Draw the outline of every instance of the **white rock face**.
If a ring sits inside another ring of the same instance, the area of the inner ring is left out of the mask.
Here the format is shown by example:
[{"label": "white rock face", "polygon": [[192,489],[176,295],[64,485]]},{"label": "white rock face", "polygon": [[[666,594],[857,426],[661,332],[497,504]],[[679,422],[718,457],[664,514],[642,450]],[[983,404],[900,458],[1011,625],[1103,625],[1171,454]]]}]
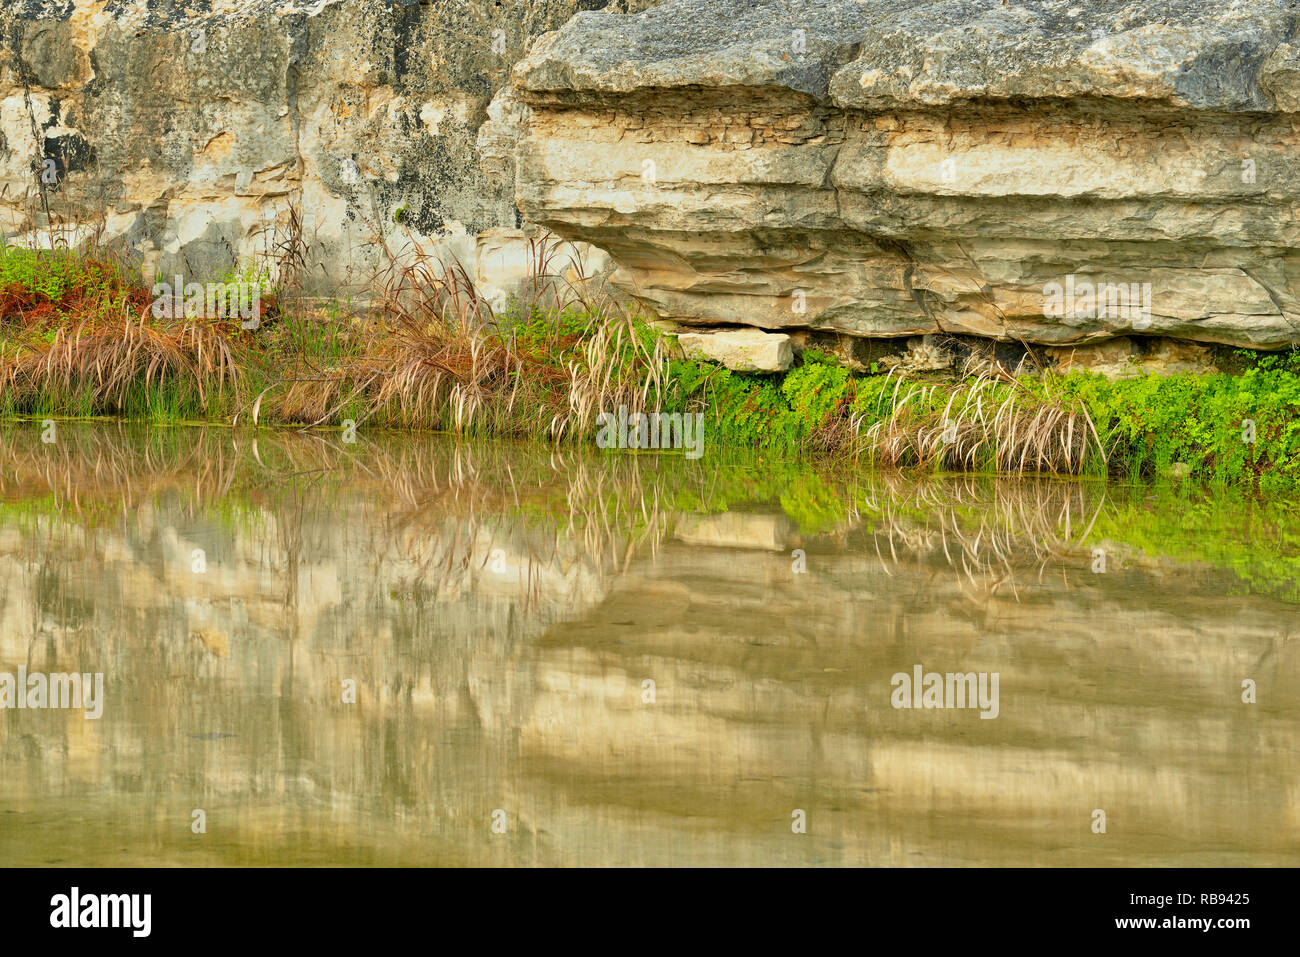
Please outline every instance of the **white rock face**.
[{"label": "white rock face", "polygon": [[729,329],[725,330],[683,333],[678,336],[678,341],[687,358],[704,359],[717,362],[734,371],[757,372],[780,372],[789,368],[793,360],[793,351],[789,335],[768,333],[755,329]]},{"label": "white rock face", "polygon": [[621,267],[615,280],[664,319],[704,325],[747,324],[772,330],[806,328],[866,338],[946,333],[1063,347],[1134,335],[1277,349],[1300,343],[1300,7],[1284,0],[1247,0],[1227,6],[1203,0],[1106,0],[1074,5],[1047,0],[937,0],[672,0],[637,15],[583,14],[538,43],[514,71],[514,97],[528,107],[518,151],[518,199],[527,219],[608,250]]},{"label": "white rock face", "polygon": [[[86,224],[103,222],[106,238],[121,240],[137,254],[144,271],[211,281],[239,266],[275,261],[293,236],[307,261],[304,277],[315,292],[354,292],[397,259],[426,255],[473,270],[497,257],[474,257],[476,237],[490,230],[525,228],[514,204],[513,161],[494,152],[491,137],[478,141],[493,93],[508,84],[509,69],[537,35],[570,19],[580,0],[468,0],[432,5],[402,0],[235,0],[192,4],[131,0],[3,0],[0,4],[0,228],[11,241],[44,244],[86,235]],[[493,297],[516,281],[514,275],[486,276]],[[612,0],[618,10],[640,9],[654,0]],[[498,107],[493,120],[510,121]],[[46,205],[56,226],[47,228]]]}]

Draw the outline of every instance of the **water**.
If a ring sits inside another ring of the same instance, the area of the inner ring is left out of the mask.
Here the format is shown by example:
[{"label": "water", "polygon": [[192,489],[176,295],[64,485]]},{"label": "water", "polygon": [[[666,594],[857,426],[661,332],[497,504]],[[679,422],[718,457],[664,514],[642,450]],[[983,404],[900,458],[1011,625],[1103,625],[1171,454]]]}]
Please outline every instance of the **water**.
[{"label": "water", "polygon": [[[0,425],[0,671],[104,673],[104,715],[95,721],[72,709],[0,710],[0,865],[307,864],[1300,865],[1300,532],[1297,503],[1183,489],[1106,486],[1098,482],[856,474],[770,460],[590,453],[429,437],[368,438],[346,446],[335,436],[65,424],[48,445],[36,425]],[[984,720],[977,709],[894,709],[892,678],[923,671],[999,674],[998,717]],[[1244,680],[1254,681],[1256,703],[1242,702]]]}]

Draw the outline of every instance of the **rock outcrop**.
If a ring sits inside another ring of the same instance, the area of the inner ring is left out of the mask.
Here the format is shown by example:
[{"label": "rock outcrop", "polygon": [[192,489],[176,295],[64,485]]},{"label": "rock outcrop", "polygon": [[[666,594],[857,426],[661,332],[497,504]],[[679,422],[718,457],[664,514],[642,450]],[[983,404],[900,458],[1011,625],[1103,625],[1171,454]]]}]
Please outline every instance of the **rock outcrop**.
[{"label": "rock outcrop", "polygon": [[512,166],[483,170],[477,141],[493,93],[508,83],[510,68],[537,35],[562,24],[579,8],[642,9],[655,0],[467,0],[429,5],[403,0],[6,0],[0,7],[0,227],[9,241],[49,243],[47,209],[55,240],[79,238],[98,221],[106,238],[125,240],[151,277],[156,269],[208,281],[260,257],[273,257],[291,241],[310,262],[309,277],[322,293],[363,279],[386,256],[423,252],[460,263],[491,285],[498,260],[520,263],[527,239],[513,202]]},{"label": "rock outcrop", "polygon": [[1061,347],[1135,335],[1274,349],[1300,345],[1300,6],[1289,0],[1095,0],[670,0],[634,16],[587,11],[540,41],[513,72],[513,89],[498,107],[520,124],[518,199],[525,218],[608,251],[621,267],[614,280],[665,319],[690,324],[824,330],[861,338],[949,333]]},{"label": "rock outcrop", "polygon": [[[423,253],[460,261],[495,300],[513,291],[535,224],[609,252],[621,267],[614,280],[667,321],[832,337],[833,352],[866,355],[841,339],[898,339],[884,354],[901,355],[904,340],[943,333],[1070,348],[1127,336],[1280,349],[1300,342],[1300,8],[1291,0],[1132,0],[1074,4],[1044,0],[475,0],[456,4],[347,0],[12,0],[0,13],[0,229],[13,242],[78,239],[93,222],[137,252],[144,270],[209,279],[293,247],[305,256],[316,292],[359,283],[389,257]],[[602,255],[581,250],[595,272]]]}]

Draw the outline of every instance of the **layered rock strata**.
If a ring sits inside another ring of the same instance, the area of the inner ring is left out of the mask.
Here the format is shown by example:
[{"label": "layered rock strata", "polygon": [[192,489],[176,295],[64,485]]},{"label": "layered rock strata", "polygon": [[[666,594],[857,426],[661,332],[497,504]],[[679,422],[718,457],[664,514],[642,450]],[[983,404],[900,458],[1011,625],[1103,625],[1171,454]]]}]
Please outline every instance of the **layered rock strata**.
[{"label": "layered rock strata", "polygon": [[1064,347],[1135,335],[1274,349],[1300,344],[1300,6],[1283,0],[1244,0],[1227,6],[1200,0],[1069,3],[1052,0],[671,0],[639,14],[583,13],[533,46],[497,109],[522,115],[517,199],[527,219],[607,250],[621,266],[614,281],[666,319],[688,324],[824,330],[856,337],[899,337],[943,333]]}]

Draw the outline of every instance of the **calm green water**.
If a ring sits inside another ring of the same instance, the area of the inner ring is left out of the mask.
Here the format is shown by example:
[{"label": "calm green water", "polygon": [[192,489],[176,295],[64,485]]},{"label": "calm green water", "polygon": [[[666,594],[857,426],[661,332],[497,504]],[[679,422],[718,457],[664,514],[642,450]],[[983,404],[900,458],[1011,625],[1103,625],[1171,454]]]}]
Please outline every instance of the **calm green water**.
[{"label": "calm green water", "polygon": [[[35,425],[0,425],[0,673],[103,673],[103,717],[72,709],[0,710],[0,865],[297,864],[1300,865],[1300,528],[1298,503],[1176,488],[1122,488],[1091,482],[859,474],[852,482],[787,462],[556,452],[500,443],[466,445],[444,437],[339,440],[332,436],[62,424],[52,445]],[[970,708],[893,708],[893,675],[928,671],[998,674],[997,718]],[[1106,811],[1106,833],[1093,833],[1096,809]],[[1244,680],[1254,681],[1256,702],[1242,702]]]}]

